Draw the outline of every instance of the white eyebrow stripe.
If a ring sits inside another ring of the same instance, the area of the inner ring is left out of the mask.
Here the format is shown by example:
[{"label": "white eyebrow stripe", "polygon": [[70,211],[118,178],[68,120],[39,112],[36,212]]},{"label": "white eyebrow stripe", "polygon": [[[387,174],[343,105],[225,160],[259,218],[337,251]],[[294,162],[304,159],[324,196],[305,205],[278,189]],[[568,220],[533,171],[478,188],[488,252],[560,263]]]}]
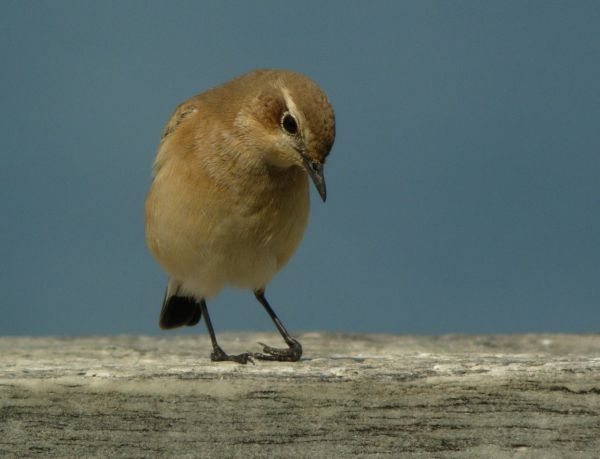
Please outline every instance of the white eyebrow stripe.
[{"label": "white eyebrow stripe", "polygon": [[301,111],[297,107],[287,88],[281,86],[281,90],[288,109],[291,114],[295,117],[299,124],[301,134],[304,139],[305,143],[308,145],[312,136],[312,134],[305,121],[305,119]]},{"label": "white eyebrow stripe", "polygon": [[295,103],[292,98],[287,88],[283,87],[284,88],[281,88],[284,99],[286,103],[286,105],[291,114],[298,119],[300,114]]}]

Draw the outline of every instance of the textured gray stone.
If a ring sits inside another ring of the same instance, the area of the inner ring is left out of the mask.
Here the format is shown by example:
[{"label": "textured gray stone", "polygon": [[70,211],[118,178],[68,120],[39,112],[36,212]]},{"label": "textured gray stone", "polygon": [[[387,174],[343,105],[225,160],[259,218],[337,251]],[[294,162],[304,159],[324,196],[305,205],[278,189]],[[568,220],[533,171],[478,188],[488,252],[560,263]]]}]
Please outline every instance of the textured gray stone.
[{"label": "textured gray stone", "polygon": [[[305,348],[305,358],[297,363],[260,362],[245,366],[232,363],[212,363],[208,358],[210,348],[207,336],[56,338],[0,338],[0,457],[283,457],[541,457],[600,457],[600,335],[447,336],[431,337],[305,333],[298,336]],[[230,353],[258,349],[257,341],[278,345],[281,339],[275,334],[242,333],[219,335],[222,347]]]}]

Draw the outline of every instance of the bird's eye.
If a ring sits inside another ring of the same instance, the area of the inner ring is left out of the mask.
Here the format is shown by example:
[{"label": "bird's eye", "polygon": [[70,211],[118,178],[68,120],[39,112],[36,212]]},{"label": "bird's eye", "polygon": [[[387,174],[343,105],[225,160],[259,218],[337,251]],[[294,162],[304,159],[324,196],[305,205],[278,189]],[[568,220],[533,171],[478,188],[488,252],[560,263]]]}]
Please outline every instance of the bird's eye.
[{"label": "bird's eye", "polygon": [[290,134],[294,135],[298,133],[298,125],[296,119],[291,114],[286,112],[282,118],[281,123],[282,126],[285,131]]}]

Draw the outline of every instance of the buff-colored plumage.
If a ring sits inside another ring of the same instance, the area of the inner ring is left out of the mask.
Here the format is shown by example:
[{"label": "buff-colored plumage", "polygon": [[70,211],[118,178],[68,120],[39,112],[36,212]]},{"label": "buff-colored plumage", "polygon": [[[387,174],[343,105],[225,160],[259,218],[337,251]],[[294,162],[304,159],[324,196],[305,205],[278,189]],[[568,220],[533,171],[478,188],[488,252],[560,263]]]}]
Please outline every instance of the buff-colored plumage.
[{"label": "buff-colored plumage", "polygon": [[165,301],[174,296],[191,298],[198,303],[215,296],[226,286],[249,289],[261,295],[272,278],[289,260],[300,243],[308,221],[309,203],[308,177],[313,178],[324,200],[325,196],[322,167],[334,141],[335,125],[333,111],[325,95],[312,80],[298,73],[278,70],[259,70],[244,75],[192,98],[178,106],[165,127],[154,165],[154,176],[145,207],[147,246],[170,278]]}]

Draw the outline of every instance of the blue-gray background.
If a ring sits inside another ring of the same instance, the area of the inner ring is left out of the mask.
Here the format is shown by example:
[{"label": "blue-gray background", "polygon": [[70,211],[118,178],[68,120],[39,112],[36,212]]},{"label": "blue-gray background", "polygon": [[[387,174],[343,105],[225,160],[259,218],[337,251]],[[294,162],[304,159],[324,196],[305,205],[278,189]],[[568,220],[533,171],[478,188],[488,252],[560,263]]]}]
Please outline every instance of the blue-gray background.
[{"label": "blue-gray background", "polygon": [[[77,1],[30,2],[5,0],[0,3],[1,303],[0,334],[63,334],[158,333],[157,319],[166,278],[144,247],[142,208],[161,129],[177,102],[256,67],[284,67],[308,74],[326,90],[337,112],[338,135],[327,169],[329,199],[324,206],[313,196],[311,223],[298,254],[267,290],[272,303],[290,329],[412,333],[481,332],[600,332],[600,1],[396,2],[217,2]],[[211,303],[216,330],[274,329],[249,292],[227,291]]]}]

